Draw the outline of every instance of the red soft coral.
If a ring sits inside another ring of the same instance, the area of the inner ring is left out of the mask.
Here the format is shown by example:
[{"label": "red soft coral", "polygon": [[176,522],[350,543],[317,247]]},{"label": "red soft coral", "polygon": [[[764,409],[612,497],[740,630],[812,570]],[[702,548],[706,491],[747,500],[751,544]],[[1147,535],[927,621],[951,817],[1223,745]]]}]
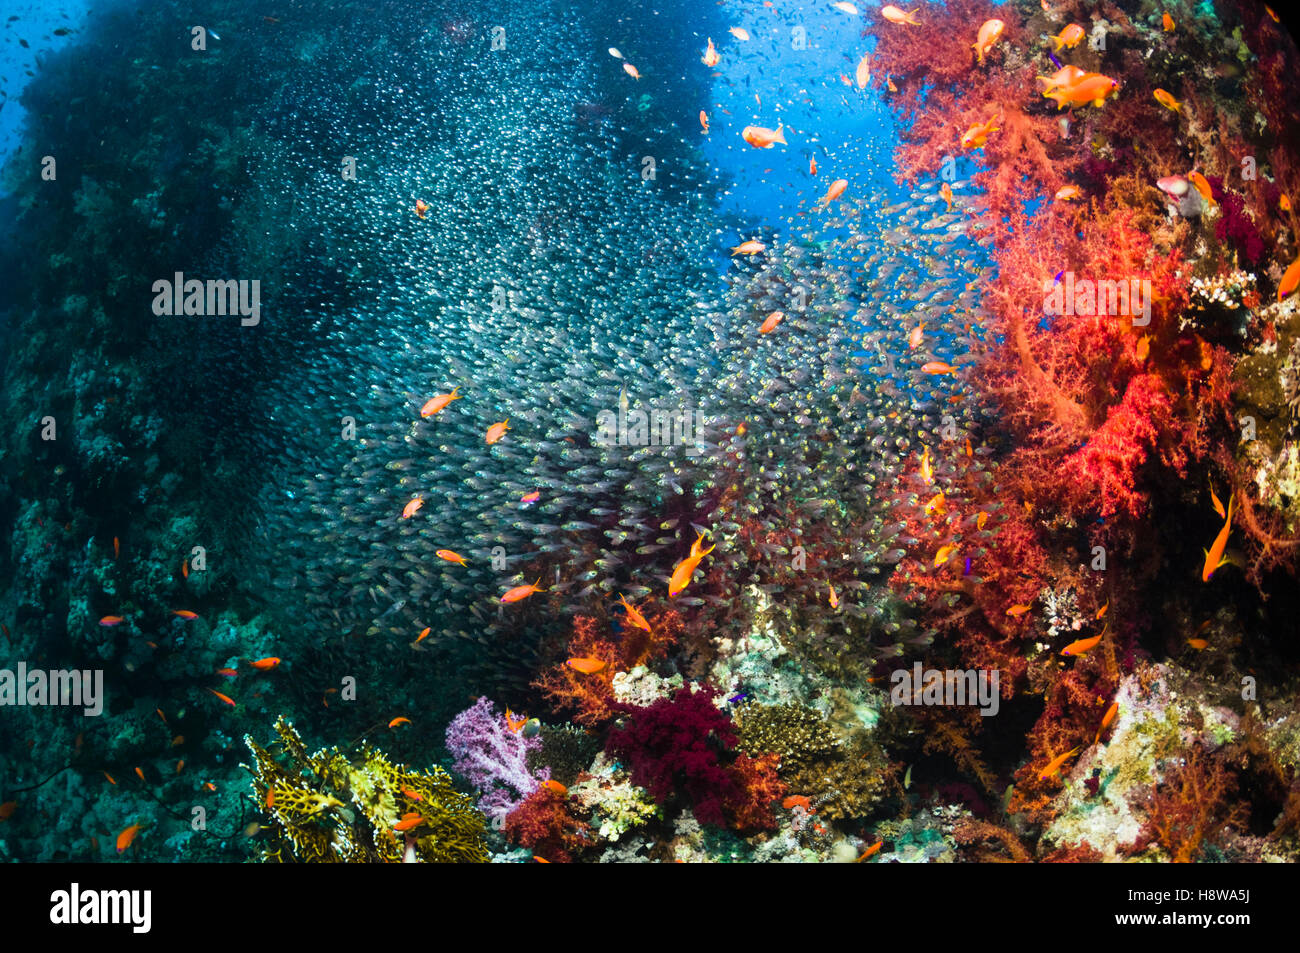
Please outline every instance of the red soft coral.
[{"label": "red soft coral", "polygon": [[589,674],[580,672],[561,662],[547,668],[534,680],[533,685],[553,700],[559,708],[572,712],[572,720],[578,724],[596,726],[608,722],[614,716],[612,680],[615,674],[664,657],[680,636],[684,625],[675,609],[652,613],[645,609],[650,632],[627,624],[625,619],[618,620],[622,632],[615,632],[612,623],[589,616],[576,616],[574,622],[574,633],[567,646],[567,658],[596,658],[606,663],[602,670]]},{"label": "red soft coral", "polygon": [[568,811],[566,795],[545,785],[535,790],[506,817],[503,831],[509,840],[534,850],[536,855],[549,862],[572,862],[572,853],[591,843],[589,825],[573,817]]},{"label": "red soft coral", "polygon": [[629,717],[626,725],[611,732],[606,751],[629,766],[632,782],[644,788],[657,803],[662,803],[680,791],[691,803],[697,821],[725,827],[727,806],[742,802],[742,789],[734,774],[723,765],[720,755],[734,748],[738,740],[729,718],[714,705],[716,690],[707,689],[697,692],[685,687],[647,707],[616,704],[615,708]]},{"label": "red soft coral", "polygon": [[774,830],[778,825],[772,809],[773,802],[781,800],[789,788],[776,776],[780,758],[778,754],[770,753],[754,758],[742,753],[738,757],[730,769],[739,789],[739,795],[729,806],[733,826],[740,831]]}]

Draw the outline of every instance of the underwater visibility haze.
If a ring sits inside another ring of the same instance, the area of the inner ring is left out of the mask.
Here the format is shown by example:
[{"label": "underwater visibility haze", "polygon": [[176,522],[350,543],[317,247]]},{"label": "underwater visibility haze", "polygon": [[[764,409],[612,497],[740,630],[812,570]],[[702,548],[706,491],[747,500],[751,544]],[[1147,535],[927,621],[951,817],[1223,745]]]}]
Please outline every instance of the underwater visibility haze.
[{"label": "underwater visibility haze", "polygon": [[1300,240],[1300,60],[1279,13],[1251,0],[951,0],[902,6],[822,1],[310,0],[107,3],[15,6],[3,27],[0,518],[0,859],[87,862],[1292,862],[1300,850]]}]

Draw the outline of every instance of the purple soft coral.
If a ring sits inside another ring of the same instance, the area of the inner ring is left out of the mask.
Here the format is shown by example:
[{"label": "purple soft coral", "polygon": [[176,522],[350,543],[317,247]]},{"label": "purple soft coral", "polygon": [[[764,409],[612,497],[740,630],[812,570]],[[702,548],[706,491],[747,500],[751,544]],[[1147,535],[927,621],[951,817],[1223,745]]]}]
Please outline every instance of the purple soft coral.
[{"label": "purple soft coral", "polygon": [[550,778],[550,769],[545,767],[531,772],[526,763],[528,753],[541,747],[541,737],[524,738],[521,734],[510,730],[502,713],[496,710],[494,703],[485,696],[454,718],[446,732],[446,745],[454,757],[454,769],[480,790],[479,807],[491,817],[503,816],[511,811],[543,782]]}]

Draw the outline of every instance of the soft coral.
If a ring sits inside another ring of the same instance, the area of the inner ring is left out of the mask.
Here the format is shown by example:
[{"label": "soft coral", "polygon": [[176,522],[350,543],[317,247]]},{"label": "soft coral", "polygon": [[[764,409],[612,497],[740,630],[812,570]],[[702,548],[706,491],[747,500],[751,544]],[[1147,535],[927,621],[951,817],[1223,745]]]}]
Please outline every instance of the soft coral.
[{"label": "soft coral", "polygon": [[616,704],[617,710],[628,716],[628,724],[610,733],[607,751],[629,765],[632,782],[645,788],[656,802],[662,803],[679,791],[691,801],[696,818],[702,823],[724,826],[726,822],[726,807],[742,800],[742,790],[734,774],[723,765],[720,755],[734,748],[738,740],[730,719],[714,705],[716,690],[683,688],[647,707]]}]

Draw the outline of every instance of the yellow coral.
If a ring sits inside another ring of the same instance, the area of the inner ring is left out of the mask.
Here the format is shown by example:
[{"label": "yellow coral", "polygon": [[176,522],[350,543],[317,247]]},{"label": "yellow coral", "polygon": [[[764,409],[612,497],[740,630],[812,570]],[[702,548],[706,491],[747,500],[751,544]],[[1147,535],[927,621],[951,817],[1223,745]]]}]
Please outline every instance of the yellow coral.
[{"label": "yellow coral", "polygon": [[[453,790],[450,777],[438,767],[420,774],[405,765],[393,765],[383,752],[365,745],[354,762],[334,747],[309,755],[296,729],[281,715],[274,727],[290,763],[287,769],[249,736],[244,739],[253,755],[253,784],[257,806],[268,815],[262,859],[271,862],[394,862],[403,860],[409,844],[415,859],[430,862],[485,862],[488,855],[483,841],[487,821],[469,797]],[[418,814],[424,823],[400,835],[393,829],[403,814]]]}]

